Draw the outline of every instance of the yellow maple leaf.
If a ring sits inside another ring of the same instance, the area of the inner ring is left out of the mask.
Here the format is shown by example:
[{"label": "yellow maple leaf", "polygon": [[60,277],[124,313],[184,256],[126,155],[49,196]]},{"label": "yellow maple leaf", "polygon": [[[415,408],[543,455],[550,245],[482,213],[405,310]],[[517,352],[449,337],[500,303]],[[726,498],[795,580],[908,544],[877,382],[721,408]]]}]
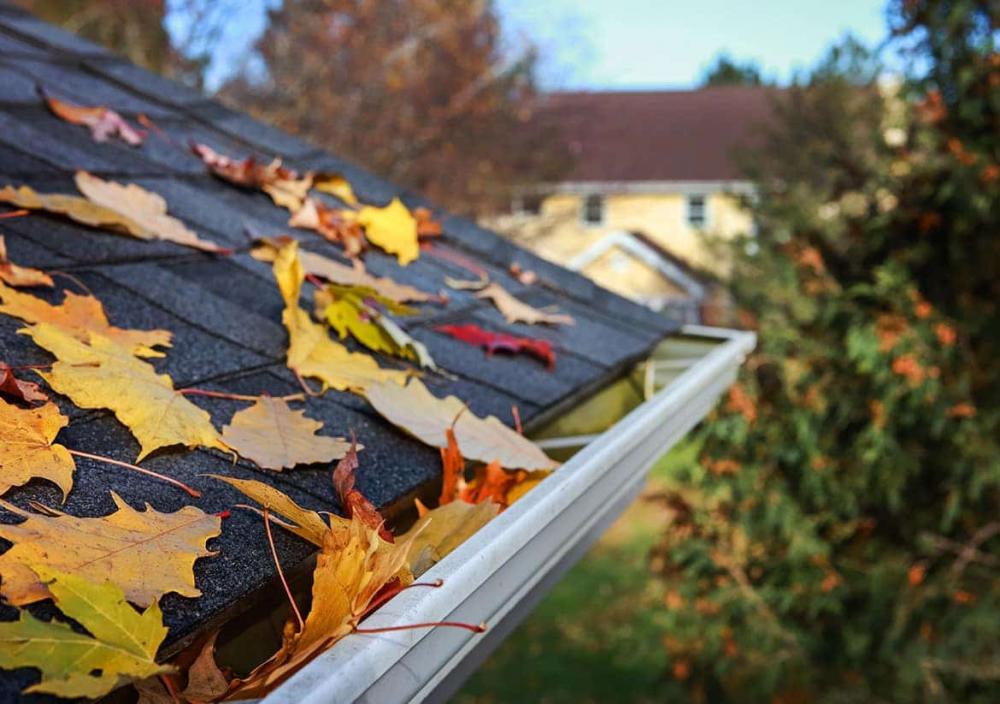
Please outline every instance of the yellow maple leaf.
[{"label": "yellow maple leaf", "polygon": [[299,299],[304,273],[298,254],[298,242],[292,241],[282,247],[274,262],[273,271],[285,304],[282,319],[289,334],[289,348],[287,354],[287,366],[302,376],[321,380],[324,390],[331,387],[343,391],[363,392],[370,385],[385,382],[405,383],[406,372],[380,368],[373,358],[366,355],[352,352],[342,345],[331,339],[325,329],[311,319],[308,313],[299,306]]},{"label": "yellow maple leaf", "polygon": [[206,547],[207,541],[221,533],[221,518],[188,505],[173,513],[159,513],[146,504],[146,510],[138,512],[112,491],[112,498],[117,508],[114,513],[97,518],[76,517],[44,506],[45,514],[30,513],[0,499],[0,506],[26,520],[18,524],[0,524],[0,536],[15,544],[0,556],[0,594],[10,603],[21,605],[49,598],[50,592],[45,583],[41,568],[66,572],[94,581],[113,580],[131,602],[144,606],[154,603],[164,593],[175,592],[188,598],[202,595],[195,585],[193,565],[198,558],[214,556]]},{"label": "yellow maple leaf", "polygon": [[0,281],[15,287],[31,287],[40,286],[51,287],[55,284],[48,275],[37,269],[17,265],[9,259],[6,246],[5,238],[0,235]]},{"label": "yellow maple leaf", "polygon": [[69,397],[77,407],[92,409],[109,409],[132,433],[142,446],[137,461],[160,448],[178,445],[189,447],[202,446],[231,452],[211,423],[209,414],[193,404],[182,394],[176,391],[169,376],[157,373],[151,365],[133,356],[114,342],[100,335],[90,333],[89,343],[79,340],[53,325],[42,323],[21,331],[58,359],[49,371],[39,373],[55,391]]},{"label": "yellow maple leaf", "polygon": [[409,210],[398,198],[394,198],[386,207],[364,206],[357,212],[357,221],[364,229],[368,240],[388,253],[396,255],[400,264],[404,266],[419,257],[418,223]]},{"label": "yellow maple leaf", "polygon": [[447,448],[447,430],[452,427],[464,457],[485,462],[498,461],[503,467],[527,469],[552,469],[558,464],[546,455],[537,445],[504,424],[494,416],[483,418],[475,416],[460,399],[453,396],[438,398],[431,394],[423,383],[413,378],[405,387],[390,383],[370,386],[365,395],[379,414],[426,444],[442,448]]},{"label": "yellow maple leaf", "polygon": [[259,397],[251,407],[237,412],[233,417],[231,423],[223,428],[222,440],[241,456],[251,460],[261,467],[278,471],[301,464],[313,464],[342,458],[351,446],[344,439],[317,435],[323,424],[305,416],[304,411],[291,409],[285,400],[268,397]]},{"label": "yellow maple leaf", "polygon": [[[409,566],[414,577],[418,577],[455,549],[487,523],[498,515],[500,508],[498,504],[491,502],[472,504],[461,501],[454,501],[443,505],[429,511],[425,509],[420,517],[410,530],[398,538],[404,542],[412,539],[412,546],[409,555]],[[422,507],[418,501],[418,508]]]},{"label": "yellow maple leaf", "polygon": [[[0,400],[0,445],[3,449],[0,453],[0,496],[13,487],[25,484],[33,478],[43,478],[53,482],[60,488],[64,500],[71,488],[75,462],[66,448],[54,442],[56,436],[69,422],[51,402],[37,408],[23,409]],[[6,584],[8,578],[5,573],[0,588]]]},{"label": "yellow maple leaf", "polygon": [[91,333],[96,333],[118,344],[132,354],[142,357],[162,357],[163,353],[152,348],[159,346],[169,347],[171,343],[171,332],[164,330],[153,330],[147,331],[123,329],[111,325],[99,300],[92,296],[76,294],[66,290],[63,302],[58,305],[53,305],[40,298],[7,287],[0,283],[0,312],[32,324],[45,323],[51,324],[77,339],[86,341]]},{"label": "yellow maple leaf", "polygon": [[129,682],[173,671],[171,667],[155,662],[156,652],[169,630],[163,625],[161,609],[155,603],[140,614],[128,604],[121,590],[110,582],[90,582],[78,575],[66,574],[40,567],[39,571],[61,611],[84,627],[90,635],[80,633],[61,621],[43,621],[22,610],[18,621],[0,623],[0,668],[34,667],[41,671],[41,681],[24,690],[26,694],[39,693],[75,698],[79,697],[98,698]]},{"label": "yellow maple leaf", "polygon": [[350,207],[358,207],[358,201],[351,185],[342,175],[333,173],[317,173],[313,175],[313,188],[318,191],[330,194],[338,198]]}]

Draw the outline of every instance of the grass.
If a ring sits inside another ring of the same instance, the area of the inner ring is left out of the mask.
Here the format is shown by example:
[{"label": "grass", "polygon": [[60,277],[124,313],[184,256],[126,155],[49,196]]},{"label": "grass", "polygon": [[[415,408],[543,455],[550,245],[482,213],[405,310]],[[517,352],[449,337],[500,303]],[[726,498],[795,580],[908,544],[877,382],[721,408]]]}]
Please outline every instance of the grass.
[{"label": "grass", "polygon": [[[490,704],[536,702],[547,704],[598,702],[660,702],[672,698],[673,686],[665,676],[666,658],[657,616],[663,608],[663,588],[648,575],[647,554],[668,522],[664,510],[641,498],[632,505],[581,562],[573,568],[536,609],[456,695],[454,704]],[[694,461],[698,451],[697,443],[686,439],[656,464],[651,473],[647,492],[662,486],[677,467]]]}]

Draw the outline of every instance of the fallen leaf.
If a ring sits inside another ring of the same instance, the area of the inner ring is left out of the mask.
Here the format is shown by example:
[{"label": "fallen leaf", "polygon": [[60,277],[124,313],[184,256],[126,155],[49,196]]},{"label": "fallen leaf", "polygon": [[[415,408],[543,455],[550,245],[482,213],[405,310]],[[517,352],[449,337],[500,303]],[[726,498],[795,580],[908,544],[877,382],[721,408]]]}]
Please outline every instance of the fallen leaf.
[{"label": "fallen leaf", "polygon": [[459,501],[450,503],[425,512],[408,532],[399,537],[401,542],[412,540],[409,565],[414,577],[418,577],[450,553],[487,523],[498,515],[500,508],[496,503],[486,502],[475,505]]},{"label": "fallen leaf", "polygon": [[243,679],[234,682],[228,695],[230,699],[256,698],[265,695],[320,653],[353,631],[376,597],[389,584],[409,582],[412,578],[406,565],[410,542],[387,543],[357,517],[343,524],[334,524],[326,534],[314,573],[311,608],[301,629],[292,621],[285,625],[283,644],[277,653]]},{"label": "fallen leaf", "polygon": [[387,316],[381,314],[376,318],[376,322],[393,341],[398,349],[402,351],[401,356],[415,360],[421,368],[437,371],[437,367],[426,346],[406,333],[396,322]]},{"label": "fallen leaf", "polygon": [[355,473],[359,465],[355,442],[352,446],[336,466],[333,475],[333,483],[340,499],[346,515],[349,519],[357,517],[368,527],[377,531],[382,539],[390,543],[394,542],[393,535],[385,525],[385,520],[376,508],[360,491],[355,488]]},{"label": "fallen leaf", "polygon": [[164,330],[141,331],[119,328],[111,325],[100,301],[93,296],[76,294],[66,290],[63,302],[58,305],[53,305],[40,298],[14,290],[0,284],[0,313],[14,317],[31,324],[47,323],[80,340],[87,341],[92,332],[110,340],[136,356],[145,357],[162,357],[163,353],[152,348],[159,347],[169,347],[171,343],[171,332]]},{"label": "fallen leaf", "polygon": [[365,394],[369,401],[382,416],[428,445],[439,447],[447,447],[446,432],[452,426],[465,458],[487,462],[497,459],[503,467],[532,469],[547,469],[555,467],[557,463],[545,455],[539,447],[492,416],[480,418],[471,413],[463,402],[454,396],[439,398],[433,396],[419,380],[413,379],[405,386],[382,383],[371,386]]},{"label": "fallen leaf", "polygon": [[28,512],[0,499],[3,509],[26,519],[20,524],[0,524],[0,536],[15,544],[0,556],[0,571],[3,575],[0,593],[10,603],[22,605],[50,598],[42,570],[56,570],[94,581],[112,580],[131,602],[144,606],[154,603],[163,594],[174,592],[186,597],[201,597],[201,591],[196,588],[193,567],[196,560],[217,554],[206,548],[207,541],[221,534],[221,518],[188,505],[173,513],[159,513],[147,504],[144,511],[137,511],[115,493],[110,493],[117,509],[109,515],[93,518],[77,517],[44,506],[45,514]]},{"label": "fallen leaf", "polygon": [[351,257],[357,257],[368,247],[365,234],[355,214],[349,210],[331,208],[311,198],[307,198],[301,208],[296,211],[288,221],[289,226],[312,230],[318,233],[332,243],[343,245],[346,254]]},{"label": "fallen leaf", "polygon": [[41,671],[41,682],[25,689],[24,694],[41,693],[70,698],[83,697],[96,699],[129,682],[172,671],[172,667],[155,663],[156,652],[169,630],[163,625],[160,607],[155,603],[140,614],[127,602],[121,590],[111,582],[91,582],[78,575],[66,574],[40,567],[40,574],[60,610],[87,630],[90,635],[80,633],[61,621],[43,621],[22,610],[18,621],[0,623],[0,668],[34,667]]},{"label": "fallen leaf", "polygon": [[252,156],[241,160],[236,160],[222,154],[203,144],[191,143],[191,149],[203,162],[214,175],[226,181],[242,187],[258,189],[268,194],[275,204],[285,208],[293,213],[301,208],[312,184],[312,177],[309,173],[301,179],[294,170],[284,168],[280,159],[275,159],[266,165],[259,162]]},{"label": "fallen leaf", "polygon": [[81,171],[76,174],[76,185],[86,197],[61,194],[40,194],[25,185],[16,189],[8,185],[0,190],[0,201],[14,204],[22,208],[58,213],[86,225],[114,230],[142,240],[164,240],[210,252],[222,252],[227,251],[213,243],[200,239],[178,220],[166,214],[166,204],[163,198],[134,184],[123,186],[115,182],[105,181]]},{"label": "fallen leaf", "polygon": [[442,464],[442,489],[438,504],[443,505],[450,503],[456,499],[459,480],[464,479],[465,467],[465,462],[455,436],[453,428],[449,427],[446,431],[446,446],[440,449]]},{"label": "fallen leaf", "polygon": [[131,146],[139,146],[143,144],[145,138],[143,134],[131,126],[120,114],[115,111],[103,106],[90,107],[77,105],[50,97],[44,96],[47,107],[58,117],[67,122],[88,127],[94,140],[98,142],[105,142],[110,137],[117,137]]},{"label": "fallen leaf", "polygon": [[[397,282],[389,278],[378,278],[367,273],[359,260],[354,260],[354,266],[348,266],[306,250],[299,250],[302,265],[306,273],[343,286],[357,286],[371,289],[377,294],[398,303],[415,302],[440,301],[440,297]],[[266,262],[274,262],[280,248],[289,242],[292,238],[283,237],[271,239],[263,239],[256,241],[251,253],[254,258]]]},{"label": "fallen leaf", "polygon": [[233,417],[229,425],[223,427],[222,441],[241,456],[252,461],[262,468],[275,470],[290,469],[300,464],[312,464],[330,461],[344,457],[350,446],[344,439],[318,435],[323,423],[306,417],[304,410],[292,410],[285,400],[260,396],[252,406],[237,412]]},{"label": "fallen leaf", "polygon": [[0,236],[0,280],[10,286],[17,287],[35,287],[39,286],[52,287],[54,283],[50,276],[39,270],[20,266],[9,260],[4,236]]},{"label": "fallen leaf", "polygon": [[496,352],[504,352],[513,354],[524,353],[531,355],[544,362],[550,370],[554,367],[556,357],[550,342],[543,339],[522,337],[487,331],[474,324],[465,324],[461,325],[444,325],[435,327],[436,331],[442,332],[469,344],[481,347],[490,355]]},{"label": "fallen leaf", "polygon": [[[329,529],[329,524],[319,513],[302,507],[284,493],[268,484],[254,480],[244,480],[216,475],[207,475],[215,479],[228,483],[251,499],[286,518],[293,523],[280,522],[279,525],[318,547],[322,547],[325,534]],[[334,523],[346,523],[346,519],[330,514],[325,514]]]},{"label": "fallen leaf", "polygon": [[318,191],[332,195],[338,198],[350,207],[358,207],[358,201],[351,185],[342,175],[336,174],[321,174],[313,175],[313,188]]},{"label": "fallen leaf", "polygon": [[84,342],[47,323],[42,323],[22,331],[58,359],[48,372],[39,372],[53,390],[70,398],[77,407],[92,409],[109,409],[132,433],[142,446],[137,461],[160,448],[178,445],[189,447],[203,446],[230,452],[211,423],[209,414],[193,404],[182,394],[175,390],[169,376],[156,373],[151,365],[136,358],[110,339],[90,332],[89,342]]},{"label": "fallen leaf", "polygon": [[216,631],[208,639],[197,657],[188,670],[187,687],[180,693],[183,700],[192,704],[201,704],[215,701],[223,696],[228,690],[229,680],[221,671],[215,661],[215,647],[218,631]]},{"label": "fallen leaf", "polygon": [[518,262],[512,262],[509,268],[510,274],[516,278],[521,283],[525,285],[532,285],[538,282],[538,277],[535,271],[523,269]]},{"label": "fallen leaf", "polygon": [[520,301],[496,283],[490,283],[476,294],[476,298],[490,299],[505,318],[508,323],[522,322],[528,324],[561,324],[570,325],[575,323],[574,319],[567,314],[549,313],[532,307]]},{"label": "fallen leaf", "polygon": [[8,365],[0,360],[0,395],[4,395],[10,398],[28,403],[44,402],[48,400],[48,396],[42,391],[38,384],[18,379]]},{"label": "fallen leaf", "polygon": [[147,236],[141,238],[163,240],[209,252],[221,252],[225,250],[214,243],[201,239],[179,220],[167,214],[167,203],[160,195],[146,190],[135,184],[124,185],[111,181],[105,181],[80,170],[75,177],[75,182],[79,190],[91,202],[118,213],[139,225]]},{"label": "fallen leaf", "polygon": [[544,470],[538,470],[530,472],[519,471],[516,482],[508,490],[506,496],[506,505],[509,506],[521,498],[543,481],[552,472]]},{"label": "fallen leaf", "polygon": [[289,334],[288,367],[302,376],[318,379],[322,382],[324,391],[330,387],[343,391],[362,392],[371,385],[383,382],[405,383],[407,372],[383,369],[369,356],[352,352],[342,345],[332,340],[322,326],[312,321],[307,312],[300,308],[298,304],[304,273],[298,254],[298,243],[293,241],[282,247],[273,265],[274,274],[285,303],[282,319]]},{"label": "fallen leaf", "polygon": [[517,473],[505,471],[498,461],[493,461],[476,469],[474,479],[466,485],[460,488],[459,494],[462,501],[474,504],[485,502],[493,502],[504,508],[507,506],[507,493],[517,482]]},{"label": "fallen leaf", "polygon": [[404,266],[419,257],[419,248],[417,222],[409,210],[398,198],[394,198],[386,207],[364,206],[357,212],[357,223],[364,227],[367,240],[387,252],[396,255],[400,264]]},{"label": "fallen leaf", "polygon": [[440,222],[434,219],[430,209],[423,207],[419,207],[413,210],[413,216],[417,223],[417,233],[419,238],[423,238],[440,237],[443,233],[442,226]]},{"label": "fallen leaf", "polygon": [[[54,442],[60,430],[68,425],[68,419],[62,415],[53,402],[37,408],[23,409],[0,400],[0,445],[4,449],[0,453],[0,496],[15,486],[24,485],[34,478],[48,479],[59,487],[64,501],[71,488],[75,463],[67,448]],[[0,590],[6,587],[9,577],[4,570]]]}]

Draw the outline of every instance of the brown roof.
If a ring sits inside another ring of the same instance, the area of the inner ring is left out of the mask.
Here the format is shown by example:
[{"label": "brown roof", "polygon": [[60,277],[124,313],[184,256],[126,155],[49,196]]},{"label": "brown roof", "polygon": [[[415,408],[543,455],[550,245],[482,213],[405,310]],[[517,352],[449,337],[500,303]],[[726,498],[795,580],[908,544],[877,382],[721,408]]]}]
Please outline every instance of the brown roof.
[{"label": "brown roof", "polygon": [[567,179],[571,181],[663,181],[728,180],[740,178],[740,171],[732,157],[734,148],[748,143],[758,124],[770,113],[773,89],[757,87],[727,86],[687,91],[607,92],[564,92],[547,95],[544,113],[560,130],[575,158],[575,164]]}]

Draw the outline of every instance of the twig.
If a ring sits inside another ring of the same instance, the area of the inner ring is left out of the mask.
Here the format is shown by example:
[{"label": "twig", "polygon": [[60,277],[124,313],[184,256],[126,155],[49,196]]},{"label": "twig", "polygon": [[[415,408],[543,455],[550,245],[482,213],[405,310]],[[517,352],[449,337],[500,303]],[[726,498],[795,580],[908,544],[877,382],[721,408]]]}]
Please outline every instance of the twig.
[{"label": "twig", "polygon": [[87,295],[94,297],[92,290],[79,278],[67,272],[57,270],[48,272],[52,275],[63,277],[71,281],[81,288]]},{"label": "twig", "polygon": [[72,455],[117,466],[141,473],[171,484],[183,490],[194,498],[201,498],[201,493],[180,481],[153,471],[125,462],[85,452],[72,449],[67,450]]},{"label": "twig", "polygon": [[0,214],[0,219],[16,218],[28,215],[30,211],[26,209],[21,209],[9,212]]},{"label": "twig", "polygon": [[363,634],[375,634],[415,629],[420,628],[449,627],[459,628],[468,630],[474,633],[482,633],[486,631],[487,627],[485,623],[476,625],[458,622],[442,621],[438,622],[429,622],[395,626],[367,629],[355,627],[354,633]]},{"label": "twig", "polygon": [[[194,395],[222,399],[241,401],[254,402],[258,400],[261,396],[244,395],[196,388],[186,388],[178,390],[182,395]],[[305,401],[305,394],[291,394],[277,398],[277,400],[288,401]]]}]

